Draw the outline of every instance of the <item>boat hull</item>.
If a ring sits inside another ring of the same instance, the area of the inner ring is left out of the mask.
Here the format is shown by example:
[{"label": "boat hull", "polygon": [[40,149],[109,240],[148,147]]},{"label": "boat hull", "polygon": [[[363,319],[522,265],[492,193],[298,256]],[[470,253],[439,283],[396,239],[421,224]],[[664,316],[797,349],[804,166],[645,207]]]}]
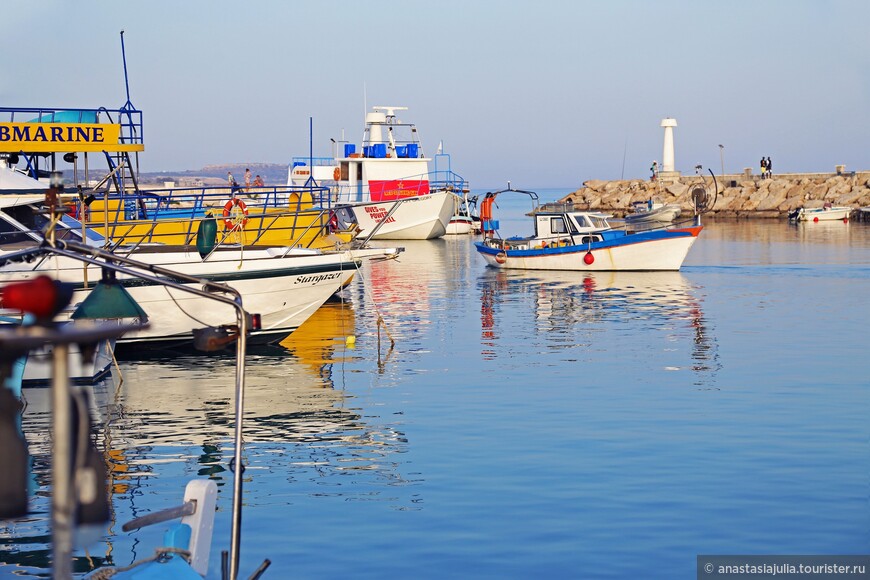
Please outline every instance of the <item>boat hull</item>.
[{"label": "boat hull", "polygon": [[[296,329],[333,294],[350,281],[356,271],[357,258],[349,253],[323,254],[311,251],[297,251],[285,257],[281,257],[282,249],[276,249],[220,252],[220,256],[203,262],[196,253],[184,261],[178,253],[137,253],[133,256],[138,260],[231,286],[241,294],[245,310],[253,314],[260,314],[262,329],[251,333],[251,342],[270,342],[279,340]],[[148,316],[149,327],[128,333],[118,340],[118,344],[190,342],[195,328],[236,324],[235,310],[232,306],[176,289],[138,279],[130,279],[119,275],[119,280]],[[75,305],[86,298],[90,290],[83,287],[84,269],[78,261],[56,256],[44,261],[38,269],[5,269],[0,275],[0,281],[23,280],[45,274],[77,285],[71,304]],[[91,283],[101,277],[97,267],[90,265],[86,274]]]},{"label": "boat hull", "polygon": [[[360,230],[357,238],[366,239],[375,230],[372,239],[383,240],[423,240],[439,238],[445,235],[449,223],[454,214],[457,197],[453,193],[442,191],[419,196],[405,198],[399,201],[367,202],[340,205],[336,207],[352,211]],[[375,229],[381,221],[385,221],[379,228]],[[390,214],[397,202],[399,206]]]},{"label": "boat hull", "polygon": [[796,221],[808,221],[812,222],[823,221],[837,221],[848,220],[852,210],[852,207],[834,207],[830,208],[804,209],[797,214]]},{"label": "boat hull", "polygon": [[[552,247],[540,249],[522,250],[501,249],[484,242],[476,242],[475,246],[488,265],[502,269],[547,270],[592,271],[676,271],[680,269],[685,258],[700,233],[702,226],[688,228],[661,230],[639,234],[632,234],[615,242],[610,241],[598,242],[587,245]],[[592,256],[591,260],[586,257],[590,252]]]},{"label": "boat hull", "polygon": [[473,233],[473,219],[465,216],[453,216],[447,226],[445,235],[465,235]]}]

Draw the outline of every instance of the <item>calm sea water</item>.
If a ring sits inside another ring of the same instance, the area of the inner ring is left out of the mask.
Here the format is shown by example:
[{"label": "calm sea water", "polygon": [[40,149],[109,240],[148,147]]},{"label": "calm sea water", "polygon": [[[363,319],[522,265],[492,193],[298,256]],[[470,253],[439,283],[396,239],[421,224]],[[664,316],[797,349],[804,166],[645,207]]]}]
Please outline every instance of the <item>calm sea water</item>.
[{"label": "calm sea water", "polygon": [[[680,273],[550,273],[499,272],[486,268],[467,237],[406,243],[400,260],[366,264],[340,300],[327,304],[281,347],[257,350],[248,357],[245,496],[241,573],[246,578],[265,557],[274,562],[265,578],[694,578],[696,554],[870,554],[870,379],[867,330],[870,317],[870,223],[790,225],[780,221],[709,222]],[[76,555],[76,570],[83,573],[100,564],[127,565],[159,546],[163,526],[123,534],[119,527],[129,519],[179,502],[187,479],[212,477],[221,487],[209,578],[219,577],[220,549],[228,549],[232,478],[233,357],[156,355],[148,359],[122,361],[123,385],[115,379],[94,388],[94,414],[112,471],[113,524],[106,538]],[[28,390],[23,423],[35,462],[38,491],[28,520],[0,525],[0,575],[49,576],[48,390]],[[525,233],[527,201],[499,198],[502,226],[509,233]]]}]

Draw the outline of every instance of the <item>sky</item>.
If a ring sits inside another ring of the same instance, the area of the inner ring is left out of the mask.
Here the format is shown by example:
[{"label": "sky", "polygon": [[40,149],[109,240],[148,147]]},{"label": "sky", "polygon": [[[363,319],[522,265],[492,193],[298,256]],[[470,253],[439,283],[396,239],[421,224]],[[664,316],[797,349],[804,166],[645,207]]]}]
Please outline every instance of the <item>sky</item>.
[{"label": "sky", "polygon": [[435,1],[253,0],[147,0],[140,2],[35,0],[5,4],[0,17],[0,107],[119,108],[126,100],[119,32],[124,29],[131,103],[143,112],[145,147],[139,166],[145,172],[196,169],[216,163],[289,163],[292,157],[309,154],[309,118],[313,119],[314,156],[331,154],[331,138],[361,142],[366,105],[408,106],[399,119],[417,124],[425,155],[432,155],[441,141],[453,168],[473,187],[578,187],[588,179],[649,178],[651,162],[662,158],[662,118],[675,117],[675,168],[689,174],[697,163],[718,173],[757,169],[761,156],[771,156],[774,172],[831,172],[842,163],[849,170],[870,170],[870,3],[865,0],[697,0],[613,0],[596,2],[563,0],[439,0]]}]

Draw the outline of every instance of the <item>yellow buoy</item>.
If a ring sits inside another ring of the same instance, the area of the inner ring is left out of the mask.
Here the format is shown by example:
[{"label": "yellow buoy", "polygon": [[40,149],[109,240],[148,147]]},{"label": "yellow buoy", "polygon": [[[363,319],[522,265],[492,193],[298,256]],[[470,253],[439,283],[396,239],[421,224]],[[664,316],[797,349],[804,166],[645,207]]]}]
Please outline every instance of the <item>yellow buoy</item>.
[{"label": "yellow buoy", "polygon": [[346,346],[351,348],[355,346],[355,343],[356,339],[354,335],[350,335],[346,337]]}]

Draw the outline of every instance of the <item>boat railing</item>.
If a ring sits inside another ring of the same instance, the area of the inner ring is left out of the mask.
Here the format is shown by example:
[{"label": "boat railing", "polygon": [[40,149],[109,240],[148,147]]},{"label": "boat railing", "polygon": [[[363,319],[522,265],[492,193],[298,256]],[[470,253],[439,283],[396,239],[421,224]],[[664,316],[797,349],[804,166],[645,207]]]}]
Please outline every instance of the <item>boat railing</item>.
[{"label": "boat railing", "polygon": [[170,238],[176,239],[182,234],[188,244],[195,239],[200,221],[210,217],[220,221],[239,211],[236,206],[244,212],[244,224],[238,231],[244,230],[244,244],[256,244],[267,232],[284,234],[286,230],[288,240],[313,239],[312,229],[325,230],[328,226],[331,208],[328,188],[308,186],[241,187],[204,187],[156,189],[118,195],[94,192],[93,199],[104,204],[96,204],[92,201],[87,226],[97,228],[106,228],[107,238],[113,240],[134,239],[141,243],[164,243]]},{"label": "boat railing", "polygon": [[454,172],[449,170],[437,171],[429,173],[430,184],[430,188],[436,190],[444,190],[451,191],[459,195],[464,193],[468,193],[469,189],[468,182],[462,177]]},{"label": "boat railing", "polygon": [[336,160],[331,157],[305,157],[299,156],[292,158],[291,163],[292,167],[303,166],[332,166],[336,165]]},{"label": "boat railing", "polygon": [[119,124],[121,128],[120,141],[124,143],[143,145],[143,130],[142,111],[133,108],[113,109],[102,107],[95,109],[67,108],[0,107],[0,122],[19,123],[58,123],[81,124]]},{"label": "boat railing", "polygon": [[435,192],[448,191],[453,193],[460,197],[468,191],[468,183],[455,173],[447,171],[431,172],[405,176],[397,179],[384,180],[377,182],[372,186],[371,182],[367,185],[360,183],[353,184],[339,183],[331,186],[333,203],[352,203],[371,200],[376,201],[387,201],[395,199],[419,196]]}]

